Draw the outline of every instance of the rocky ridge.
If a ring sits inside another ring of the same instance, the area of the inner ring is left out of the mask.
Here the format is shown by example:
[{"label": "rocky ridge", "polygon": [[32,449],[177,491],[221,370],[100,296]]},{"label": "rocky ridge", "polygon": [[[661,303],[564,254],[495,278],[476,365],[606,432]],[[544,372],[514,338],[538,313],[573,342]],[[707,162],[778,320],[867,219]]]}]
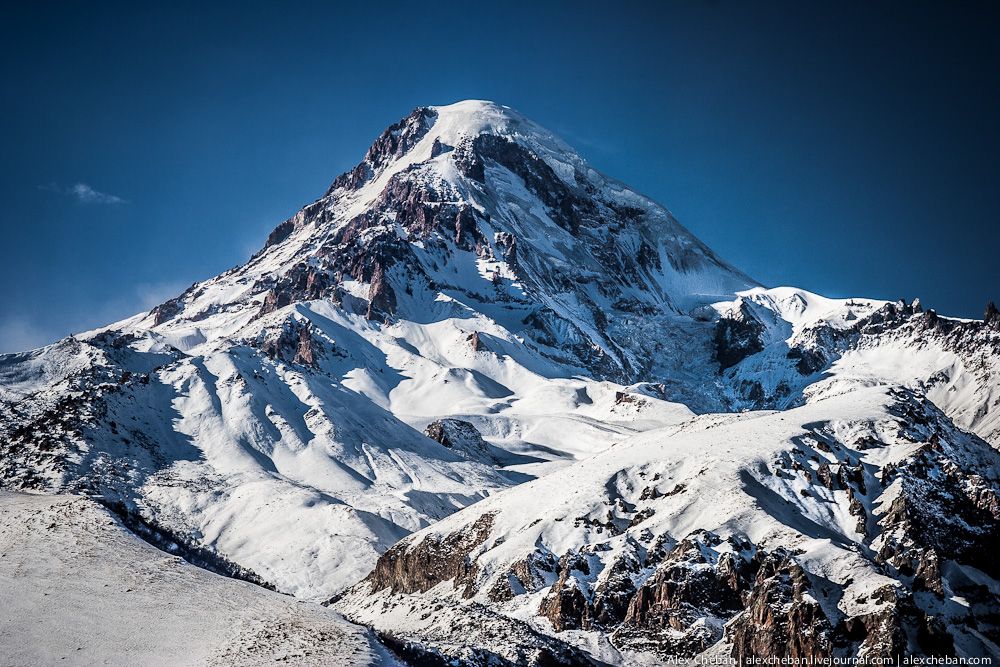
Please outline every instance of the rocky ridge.
[{"label": "rocky ridge", "polygon": [[[1000,530],[1000,455],[987,442],[959,431],[934,405],[905,389],[870,389],[782,412],[734,419],[702,418],[682,427],[642,435],[548,477],[484,501],[401,542],[383,556],[367,579],[338,600],[335,606],[353,619],[379,627],[383,614],[396,627],[408,627],[413,637],[423,637],[422,619],[404,612],[432,591],[444,617],[462,618],[469,604],[481,606],[623,664],[699,655],[723,645],[734,657],[892,657],[903,654],[986,655],[997,649],[997,573],[990,557]],[[460,650],[461,637],[437,638],[437,650]],[[440,570],[421,566],[423,559],[455,564]],[[418,584],[397,573],[415,571],[428,576]]]}]

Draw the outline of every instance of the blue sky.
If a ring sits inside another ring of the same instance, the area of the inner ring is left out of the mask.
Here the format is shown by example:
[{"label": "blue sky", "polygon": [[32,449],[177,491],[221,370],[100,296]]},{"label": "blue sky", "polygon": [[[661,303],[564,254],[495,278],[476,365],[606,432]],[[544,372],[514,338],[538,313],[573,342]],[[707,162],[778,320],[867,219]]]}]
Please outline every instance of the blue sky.
[{"label": "blue sky", "polygon": [[195,4],[25,3],[6,11],[0,30],[0,119],[4,131],[0,186],[0,352],[31,347],[141,311],[248,258],[275,225],[321,194],[336,175],[356,163],[377,133],[416,106],[480,97],[512,106],[563,136],[596,167],[659,200],[722,256],[767,285],[791,284],[832,296],[916,297],[945,314],[980,317],[987,298],[1000,299],[998,250],[1000,74],[995,4],[899,4],[716,2],[699,3],[361,3],[243,3],[206,9]]}]

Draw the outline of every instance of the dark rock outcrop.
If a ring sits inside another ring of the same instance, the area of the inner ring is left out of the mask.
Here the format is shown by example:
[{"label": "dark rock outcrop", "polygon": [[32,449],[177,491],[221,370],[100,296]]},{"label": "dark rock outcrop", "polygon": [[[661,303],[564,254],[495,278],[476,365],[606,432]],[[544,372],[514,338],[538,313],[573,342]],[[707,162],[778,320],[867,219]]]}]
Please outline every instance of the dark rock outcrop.
[{"label": "dark rock outcrop", "polygon": [[386,129],[373,143],[366,154],[364,160],[351,170],[337,177],[326,194],[329,195],[339,189],[356,190],[365,184],[383,167],[392,160],[403,155],[420,141],[433,124],[436,114],[433,110],[425,107],[418,107],[406,117]]},{"label": "dark rock outcrop", "polygon": [[469,146],[464,148],[456,163],[465,175],[485,184],[485,165],[487,161],[492,161],[506,168],[522,179],[526,188],[541,199],[548,209],[551,217],[558,225],[575,235],[586,221],[595,217],[596,209],[592,199],[579,196],[570,189],[545,161],[523,146],[504,137],[490,134],[476,136]]},{"label": "dark rock outcrop", "polygon": [[444,581],[454,581],[455,588],[464,589],[465,597],[471,597],[475,592],[473,585],[477,570],[469,554],[488,538],[493,524],[493,514],[484,514],[462,531],[445,537],[429,536],[417,544],[401,543],[393,547],[379,558],[374,569],[364,581],[375,591],[389,589],[394,593],[407,593],[424,592]]},{"label": "dark rock outcrop", "polygon": [[984,316],[984,322],[987,326],[1000,329],[1000,311],[993,301],[989,301],[985,309]]},{"label": "dark rock outcrop", "polygon": [[762,338],[765,327],[752,311],[747,302],[741,299],[736,309],[732,310],[719,319],[716,325],[714,338],[715,348],[715,356],[720,366],[720,370],[724,370],[739,363],[746,358],[763,350],[763,342]]},{"label": "dark rock outcrop", "polygon": [[702,531],[691,535],[676,545],[648,579],[635,592],[630,601],[622,623],[612,635],[612,641],[616,646],[639,650],[651,650],[659,654],[691,657],[713,645],[722,637],[722,624],[743,610],[742,596],[752,583],[756,564],[749,555],[749,545],[730,540],[731,551],[718,552],[721,540],[713,534]]},{"label": "dark rock outcrop", "polygon": [[153,308],[150,312],[153,316],[154,320],[154,326],[161,324],[173,318],[181,312],[182,308],[182,302],[178,297],[167,301]]},{"label": "dark rock outcrop", "polygon": [[[919,584],[933,591],[939,588],[939,558],[951,559],[978,567],[994,578],[1000,577],[1000,567],[993,555],[1000,547],[1000,480],[990,478],[956,460],[961,454],[949,440],[952,436],[940,427],[934,408],[914,402],[905,403],[909,423],[925,423],[934,431],[914,455],[894,465],[889,475],[901,481],[900,491],[879,521],[883,534],[877,557],[908,575],[920,573]],[[980,455],[1000,467],[1000,454],[985,445]]]},{"label": "dark rock outcrop", "polygon": [[290,317],[283,324],[277,334],[253,344],[258,347],[270,358],[301,365],[315,367],[323,356],[324,352],[322,344],[314,338],[314,326],[307,321],[300,321]]},{"label": "dark rock outcrop", "polygon": [[912,601],[906,592],[891,585],[885,585],[873,591],[869,597],[876,602],[883,603],[876,611],[844,619],[837,629],[838,644],[849,644],[855,647],[854,652],[875,659],[895,659],[906,652],[908,641],[904,626],[907,616],[913,615]]},{"label": "dark rock outcrop", "polygon": [[382,263],[375,263],[369,286],[369,304],[366,316],[370,321],[391,315],[395,312],[397,304],[396,295],[389,281]]},{"label": "dark rock outcrop", "polygon": [[779,551],[764,557],[760,565],[753,588],[747,598],[745,611],[727,627],[726,635],[732,644],[732,656],[742,663],[751,658],[793,658],[816,661],[827,659],[833,655],[833,628],[816,599],[811,593],[809,580],[804,570],[785,552]]},{"label": "dark rock outcrop", "polygon": [[574,570],[584,571],[583,568],[587,568],[586,560],[577,555],[567,555],[561,559],[558,567],[559,577],[547,596],[543,599],[538,613],[550,621],[557,633],[569,629],[580,629],[590,626],[590,605],[578,579],[571,575]]},{"label": "dark rock outcrop", "polygon": [[482,437],[480,433],[472,423],[454,418],[444,418],[430,423],[425,429],[424,434],[428,437],[468,459],[494,462],[494,458],[490,451],[489,446]]}]

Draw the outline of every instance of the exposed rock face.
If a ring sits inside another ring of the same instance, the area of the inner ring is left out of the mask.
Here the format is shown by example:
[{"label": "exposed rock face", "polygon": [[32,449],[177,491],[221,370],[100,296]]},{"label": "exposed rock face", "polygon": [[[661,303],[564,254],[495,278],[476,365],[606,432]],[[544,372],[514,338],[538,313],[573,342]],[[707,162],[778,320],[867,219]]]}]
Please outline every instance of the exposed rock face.
[{"label": "exposed rock face", "polygon": [[857,645],[856,653],[875,659],[894,659],[906,651],[908,640],[904,625],[907,616],[911,616],[916,612],[911,599],[904,589],[886,585],[872,592],[870,596],[872,600],[886,604],[880,610],[850,618],[844,619],[838,627],[837,643],[853,642]]},{"label": "exposed rock face", "polygon": [[[474,609],[471,619],[461,621],[456,630],[470,639],[469,646],[456,651],[449,645],[445,651],[436,645],[444,639],[433,632],[421,643],[387,632],[377,632],[379,639],[407,664],[423,667],[453,667],[457,665],[473,667],[608,667],[578,648],[537,632],[526,623],[498,615],[482,607]],[[504,648],[493,650],[470,646],[478,640],[488,638]]]},{"label": "exposed rock face", "polygon": [[739,300],[736,308],[731,310],[718,320],[715,331],[715,356],[722,370],[735,365],[747,357],[763,350],[763,342],[761,337],[764,331],[765,327],[745,301]]},{"label": "exposed rock face", "polygon": [[315,367],[324,354],[323,344],[318,340],[311,324],[290,317],[282,325],[276,334],[259,342],[254,342],[269,358],[301,365]]},{"label": "exposed rock face", "polygon": [[367,315],[367,319],[377,319],[378,315],[389,316],[396,310],[396,295],[388,281],[383,264],[377,262],[371,277],[369,292],[369,305]]},{"label": "exposed rock face", "polygon": [[829,362],[822,349],[803,347],[792,347],[787,354],[787,358],[794,360],[796,369],[801,375],[806,376],[812,375],[818,372],[827,366]]},{"label": "exposed rock face", "polygon": [[988,326],[996,328],[1000,328],[1000,312],[994,302],[990,300],[986,307],[984,315],[984,323]]},{"label": "exposed rock face", "polygon": [[[905,347],[939,371],[923,375],[918,363],[894,380],[904,384],[920,383],[927,395],[959,424],[1000,447],[1000,395],[994,389],[1000,381],[1000,324],[989,308],[983,321],[949,319],[921,306],[919,301],[885,303],[871,308],[863,303],[848,300],[844,310],[831,312],[811,323],[792,325],[803,310],[782,302],[774,296],[760,294],[740,297],[721,318],[716,329],[717,357],[724,371],[724,379],[738,398],[732,406],[741,409],[786,408],[803,402],[823,379],[823,373],[849,360],[850,366],[865,355],[878,354],[879,349]],[[757,345],[759,328],[742,312],[748,300],[754,301],[752,314],[769,330],[764,346]],[[864,377],[856,380],[863,385]]]},{"label": "exposed rock face", "polygon": [[[185,355],[172,347],[153,355],[136,354],[129,345],[146,341],[130,333],[108,330],[84,342],[71,337],[53,345],[52,351],[66,358],[86,360],[84,364],[65,364],[45,370],[56,390],[37,392],[0,410],[0,487],[18,490],[94,494],[134,480],[142,480],[157,463],[157,435],[141,423],[131,419],[130,409],[149,407],[149,395],[156,392],[156,383],[150,379],[158,364],[173,363]],[[114,448],[109,452],[94,451],[93,442],[112,441]],[[3,359],[8,362],[17,359],[12,355]]]},{"label": "exposed rock face", "polygon": [[548,596],[544,598],[539,609],[539,613],[549,619],[557,633],[569,629],[578,629],[590,626],[590,606],[588,600],[577,579],[572,576],[573,570],[588,567],[585,558],[567,555],[560,560],[558,568],[559,577]]},{"label": "exposed rock face", "polygon": [[171,319],[179,313],[182,309],[182,305],[180,299],[171,299],[155,307],[150,311],[153,316],[155,324],[161,324]]},{"label": "exposed rock face", "polygon": [[486,540],[492,527],[492,517],[488,514],[481,517],[464,531],[440,540],[429,538],[416,545],[401,543],[392,548],[379,558],[375,568],[365,581],[374,592],[389,588],[394,593],[407,593],[424,592],[444,581],[453,581],[457,589],[464,587],[464,597],[470,597],[474,592],[472,584],[476,574],[475,566],[469,556],[470,552]]},{"label": "exposed rock face", "polygon": [[340,176],[336,179],[327,193],[328,196],[339,189],[355,190],[362,186],[391,161],[405,154],[425,135],[437,113],[427,107],[419,107],[406,117],[388,128],[373,142],[363,161],[350,171]]},{"label": "exposed rock face", "polygon": [[743,609],[742,597],[752,583],[756,564],[751,555],[750,545],[732,540],[725,546],[733,550],[720,552],[718,548],[722,542],[716,535],[702,531],[683,539],[666,557],[651,576],[636,591],[629,602],[623,622],[612,635],[612,641],[618,646],[641,650],[649,650],[664,656],[670,655],[692,657],[716,643],[722,637],[722,624]]},{"label": "exposed rock face", "polygon": [[796,658],[817,661],[831,657],[833,652],[833,628],[811,591],[807,573],[784,552],[776,552],[763,558],[757,573],[756,581],[747,599],[745,612],[727,628],[727,639],[733,644],[732,655],[742,663],[753,657],[764,658]]},{"label": "exposed rock face", "polygon": [[[948,558],[975,566],[996,578],[1000,578],[1000,566],[992,555],[1000,546],[1000,481],[963,468],[955,459],[958,453],[948,441],[950,436],[934,421],[927,421],[925,428],[931,430],[930,438],[913,455],[884,472],[883,485],[896,480],[901,490],[880,520],[884,535],[876,544],[879,557],[907,575],[917,575],[918,584],[932,591],[941,593],[939,557]],[[905,402],[900,409],[907,418],[919,423],[919,415],[926,414],[927,407]]]},{"label": "exposed rock face", "polygon": [[269,235],[265,243],[265,247],[276,245],[286,240],[293,232],[295,228],[295,223],[294,219],[289,219],[278,225]]},{"label": "exposed rock face", "polygon": [[544,202],[553,218],[560,226],[572,233],[576,234],[586,218],[592,218],[598,211],[591,200],[578,196],[568,188],[548,164],[522,146],[506,138],[493,135],[480,135],[473,140],[471,148],[457,164],[466,175],[485,184],[485,166],[490,160],[508,169],[522,179],[526,188]]},{"label": "exposed rock face", "polygon": [[434,421],[427,426],[424,433],[430,438],[468,459],[484,461],[496,461],[489,449],[489,445],[484,441],[481,435],[474,425],[466,421],[452,418],[447,418]]}]

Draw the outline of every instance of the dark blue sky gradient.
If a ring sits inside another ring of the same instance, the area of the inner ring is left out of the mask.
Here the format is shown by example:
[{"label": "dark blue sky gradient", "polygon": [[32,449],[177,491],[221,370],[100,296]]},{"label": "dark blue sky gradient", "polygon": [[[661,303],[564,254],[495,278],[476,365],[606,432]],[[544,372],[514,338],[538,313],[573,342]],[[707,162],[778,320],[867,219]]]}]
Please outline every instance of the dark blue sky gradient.
[{"label": "dark blue sky gradient", "polygon": [[[357,162],[377,133],[416,106],[480,97],[508,104],[560,134],[596,167],[657,199],[722,256],[767,285],[791,284],[832,296],[915,297],[945,314],[980,317],[987,298],[999,299],[1000,119],[997,3],[584,3],[367,2],[359,6],[243,3],[206,9],[195,4],[140,8],[140,3],[20,3],[0,20],[0,118],[3,130],[0,228],[0,352],[36,345],[140,311],[248,258],[276,224],[322,193],[334,177]],[[71,190],[78,182],[126,202],[85,201]]]}]

